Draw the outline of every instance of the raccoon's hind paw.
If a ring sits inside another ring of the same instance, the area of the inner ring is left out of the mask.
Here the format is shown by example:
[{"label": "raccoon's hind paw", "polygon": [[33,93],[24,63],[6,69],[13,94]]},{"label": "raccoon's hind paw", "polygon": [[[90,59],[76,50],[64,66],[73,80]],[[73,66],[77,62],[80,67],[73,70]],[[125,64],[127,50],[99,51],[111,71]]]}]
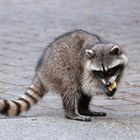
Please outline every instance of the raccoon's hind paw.
[{"label": "raccoon's hind paw", "polygon": [[80,115],[91,116],[106,116],[106,113],[104,112],[93,112],[89,110],[88,110],[86,111],[85,111],[79,114],[82,114]]}]

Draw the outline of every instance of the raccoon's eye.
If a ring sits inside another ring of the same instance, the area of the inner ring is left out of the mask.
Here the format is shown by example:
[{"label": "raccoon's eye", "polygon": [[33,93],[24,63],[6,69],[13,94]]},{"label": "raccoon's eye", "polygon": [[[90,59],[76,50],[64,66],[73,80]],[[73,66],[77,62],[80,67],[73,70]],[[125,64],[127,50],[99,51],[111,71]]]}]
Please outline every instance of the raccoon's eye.
[{"label": "raccoon's eye", "polygon": [[114,73],[113,69],[109,69],[107,73],[107,76],[110,77],[114,75]]},{"label": "raccoon's eye", "polygon": [[98,71],[94,70],[95,71],[92,71],[94,75],[98,76],[96,77],[104,78],[104,73],[102,71]]},{"label": "raccoon's eye", "polygon": [[123,66],[121,64],[119,65],[118,65],[112,68],[107,71],[107,75],[110,77],[115,75],[119,73],[118,72],[122,69]]}]

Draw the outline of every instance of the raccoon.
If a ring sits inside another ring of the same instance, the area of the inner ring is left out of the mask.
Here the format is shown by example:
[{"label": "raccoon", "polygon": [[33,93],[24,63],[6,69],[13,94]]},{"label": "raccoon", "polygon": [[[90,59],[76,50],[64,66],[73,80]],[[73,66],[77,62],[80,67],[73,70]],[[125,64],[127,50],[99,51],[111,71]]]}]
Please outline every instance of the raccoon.
[{"label": "raccoon", "polygon": [[35,76],[31,85],[26,91],[24,95],[14,101],[10,101],[2,99],[0,99],[0,113],[7,116],[18,116],[23,112],[29,110],[30,107],[38,102],[42,98],[44,94],[50,91],[58,93],[62,98],[64,109],[64,113],[66,118],[75,120],[84,121],[91,121],[90,116],[106,116],[106,112],[94,112],[90,111],[89,106],[91,100],[93,96],[99,93],[104,94],[108,96],[113,96],[117,88],[111,91],[107,88],[114,82],[119,84],[123,74],[125,68],[127,64],[127,57],[122,49],[120,45],[105,40],[97,35],[81,30],[76,30],[65,34],[59,37],[47,47],[37,65]]}]

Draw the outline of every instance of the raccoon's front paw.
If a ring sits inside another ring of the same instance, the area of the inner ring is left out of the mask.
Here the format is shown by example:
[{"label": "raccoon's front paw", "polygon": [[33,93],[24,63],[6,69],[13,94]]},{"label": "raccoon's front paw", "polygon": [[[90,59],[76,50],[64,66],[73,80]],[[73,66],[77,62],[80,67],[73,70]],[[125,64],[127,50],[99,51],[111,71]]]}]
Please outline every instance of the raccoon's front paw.
[{"label": "raccoon's front paw", "polygon": [[90,116],[106,116],[106,113],[104,112],[93,112],[89,110],[82,112],[80,112],[81,115]]},{"label": "raccoon's front paw", "polygon": [[108,115],[104,112],[92,112],[93,116],[105,116]]}]

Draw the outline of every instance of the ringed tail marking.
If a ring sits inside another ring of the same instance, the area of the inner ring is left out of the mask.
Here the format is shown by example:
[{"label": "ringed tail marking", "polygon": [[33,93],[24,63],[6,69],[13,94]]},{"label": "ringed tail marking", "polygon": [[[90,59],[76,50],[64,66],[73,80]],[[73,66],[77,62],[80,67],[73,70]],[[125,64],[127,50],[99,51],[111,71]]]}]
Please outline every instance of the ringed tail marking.
[{"label": "ringed tail marking", "polygon": [[40,94],[40,91],[38,91],[34,88],[36,87],[32,85],[32,86],[29,87],[26,91],[24,95],[23,95],[18,99],[14,101],[11,101],[0,99],[0,113],[6,116],[17,116],[23,112],[24,112],[30,109],[30,107],[38,102],[43,95],[43,93]]},{"label": "ringed tail marking", "polygon": [[8,110],[9,110],[10,107],[9,104],[7,100],[0,100],[4,103],[3,104],[1,103],[3,107],[0,112],[2,112],[0,113],[4,115],[5,114],[6,115]]}]

